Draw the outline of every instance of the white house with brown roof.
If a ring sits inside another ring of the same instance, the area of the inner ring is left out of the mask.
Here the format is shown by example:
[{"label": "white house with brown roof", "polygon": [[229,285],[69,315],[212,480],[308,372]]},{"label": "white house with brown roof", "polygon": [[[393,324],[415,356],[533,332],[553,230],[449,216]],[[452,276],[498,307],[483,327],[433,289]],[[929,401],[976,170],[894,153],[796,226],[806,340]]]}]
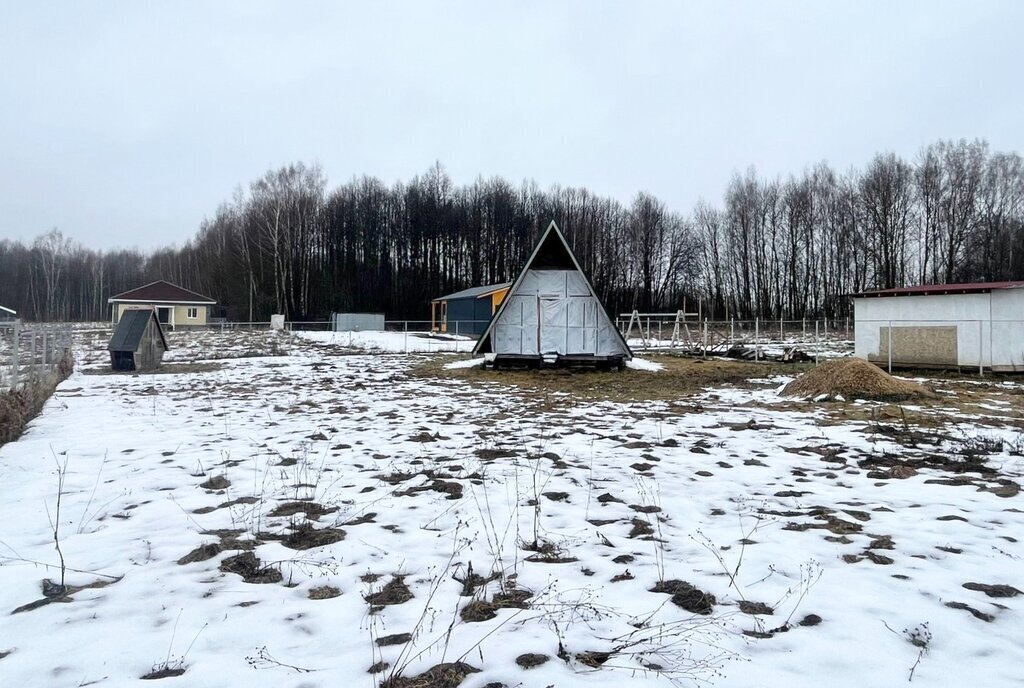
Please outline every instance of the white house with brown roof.
[{"label": "white house with brown roof", "polygon": [[110,297],[107,302],[112,306],[112,323],[118,323],[125,310],[140,309],[152,309],[156,311],[158,320],[163,326],[173,328],[206,326],[208,322],[210,307],[216,305],[216,300],[165,281],[160,280]]},{"label": "white house with brown roof", "polygon": [[935,367],[1001,371],[1024,371],[1024,281],[926,285],[868,291],[853,295],[855,322],[855,355],[885,367]]}]

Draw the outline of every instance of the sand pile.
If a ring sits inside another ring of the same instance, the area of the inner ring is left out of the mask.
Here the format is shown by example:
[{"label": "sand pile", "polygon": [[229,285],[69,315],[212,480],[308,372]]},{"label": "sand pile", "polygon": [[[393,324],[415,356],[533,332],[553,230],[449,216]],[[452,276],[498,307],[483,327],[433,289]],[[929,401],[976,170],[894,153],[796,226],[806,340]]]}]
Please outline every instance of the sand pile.
[{"label": "sand pile", "polygon": [[934,392],[916,383],[897,379],[871,363],[859,358],[844,358],[827,361],[797,378],[782,389],[781,395],[813,399],[825,398],[860,399],[869,399],[889,401],[902,401],[917,398],[929,398],[935,396]]}]

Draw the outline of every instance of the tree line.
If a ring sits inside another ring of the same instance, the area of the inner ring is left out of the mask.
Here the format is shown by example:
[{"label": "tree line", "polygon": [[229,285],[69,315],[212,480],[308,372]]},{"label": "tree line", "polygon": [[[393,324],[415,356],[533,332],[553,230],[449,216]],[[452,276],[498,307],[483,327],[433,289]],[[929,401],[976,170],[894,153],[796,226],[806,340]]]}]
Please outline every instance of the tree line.
[{"label": "tree line", "polygon": [[426,320],[431,298],[465,288],[514,279],[539,235],[552,219],[559,224],[610,312],[699,310],[708,318],[839,317],[849,313],[851,292],[916,284],[1024,279],[1024,163],[1017,153],[993,152],[984,140],[930,143],[910,162],[892,153],[877,154],[865,168],[840,173],[824,162],[784,179],[762,177],[753,168],[730,179],[721,202],[700,201],[689,213],[674,211],[653,195],[642,191],[627,205],[577,187],[540,188],[531,180],[515,185],[496,177],[457,187],[438,163],[409,182],[387,185],[367,175],[331,188],[319,166],[300,163],[269,171],[221,204],[186,244],[145,253],[135,250],[98,251],[76,244],[55,229],[32,242],[0,241],[0,303],[38,320],[102,320],[109,317],[108,296],[162,278],[215,298],[234,320],[266,320],[275,312],[294,320],[323,319],[333,311],[383,311],[389,319]]}]

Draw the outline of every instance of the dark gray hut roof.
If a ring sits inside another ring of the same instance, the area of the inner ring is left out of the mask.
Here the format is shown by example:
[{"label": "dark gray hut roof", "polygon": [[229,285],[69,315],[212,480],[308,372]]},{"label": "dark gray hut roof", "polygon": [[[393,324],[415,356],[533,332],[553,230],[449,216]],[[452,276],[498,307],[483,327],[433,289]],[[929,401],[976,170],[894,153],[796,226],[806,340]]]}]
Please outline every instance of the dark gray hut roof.
[{"label": "dark gray hut roof", "polygon": [[154,322],[165,350],[168,350],[167,342],[154,309],[132,309],[124,311],[115,329],[112,337],[108,345],[108,351],[134,352],[138,349],[143,337],[150,319]]},{"label": "dark gray hut roof", "polygon": [[433,299],[434,302],[458,299],[463,298],[475,298],[484,296],[509,287],[511,286],[512,282],[506,282],[495,284],[470,288],[444,296]]}]

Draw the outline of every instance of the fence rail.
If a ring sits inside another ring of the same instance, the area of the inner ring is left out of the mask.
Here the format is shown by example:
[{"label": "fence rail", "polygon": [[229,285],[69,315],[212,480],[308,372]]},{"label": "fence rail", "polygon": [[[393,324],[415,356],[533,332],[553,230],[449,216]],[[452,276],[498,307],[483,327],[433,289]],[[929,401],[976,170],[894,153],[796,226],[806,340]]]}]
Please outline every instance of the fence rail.
[{"label": "fence rail", "polygon": [[714,321],[678,318],[676,314],[622,314],[616,321],[616,325],[633,348],[679,350],[698,355],[713,355],[736,354],[756,360],[770,356],[782,356],[796,350],[816,359],[820,353],[834,352],[838,345],[847,350],[853,334],[852,323],[848,318],[808,320],[763,319]]},{"label": "fence rail", "polygon": [[68,354],[72,345],[72,329],[70,324],[47,324],[37,323],[27,324],[17,320],[9,322],[0,322],[0,393],[18,389],[21,385],[29,384],[43,376],[56,372],[58,367]]}]

